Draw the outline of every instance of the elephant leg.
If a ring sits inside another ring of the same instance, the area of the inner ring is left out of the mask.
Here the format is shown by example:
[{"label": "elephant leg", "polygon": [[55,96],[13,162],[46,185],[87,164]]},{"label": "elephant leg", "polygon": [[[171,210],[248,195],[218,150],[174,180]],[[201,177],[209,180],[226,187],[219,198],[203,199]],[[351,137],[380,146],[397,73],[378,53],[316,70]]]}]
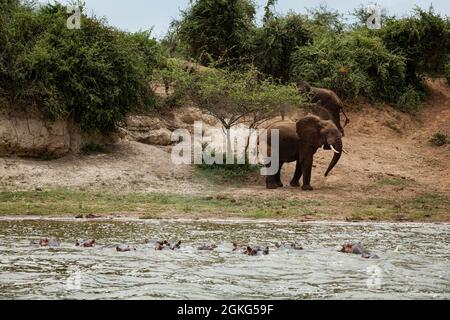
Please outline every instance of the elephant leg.
[{"label": "elephant leg", "polygon": [[310,191],[314,189],[312,187],[310,184],[311,180],[311,176],[313,161],[313,154],[302,159],[302,164],[301,162],[303,177],[303,184],[302,189]]},{"label": "elephant leg", "polygon": [[281,170],[284,163],[280,161],[279,169],[276,175],[276,183],[278,187],[283,187],[283,185],[281,181]]},{"label": "elephant leg", "polygon": [[301,161],[299,160],[297,160],[296,165],[295,172],[293,177],[290,183],[291,186],[294,187],[300,187],[300,185],[299,181],[302,175],[302,170]]},{"label": "elephant leg", "polygon": [[276,174],[275,175],[267,176],[266,179],[266,185],[267,189],[275,189],[283,186],[280,179],[280,174],[283,163],[280,163],[279,168]]}]

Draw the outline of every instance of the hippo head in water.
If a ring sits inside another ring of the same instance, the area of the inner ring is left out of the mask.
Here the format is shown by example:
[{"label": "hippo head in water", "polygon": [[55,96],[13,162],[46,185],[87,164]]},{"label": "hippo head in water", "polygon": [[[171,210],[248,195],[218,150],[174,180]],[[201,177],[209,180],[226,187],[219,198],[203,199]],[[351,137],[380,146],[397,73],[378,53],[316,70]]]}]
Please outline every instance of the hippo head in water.
[{"label": "hippo head in water", "polygon": [[60,239],[56,237],[52,237],[48,238],[49,237],[45,237],[38,240],[39,241],[34,241],[31,243],[36,244],[37,244],[43,247],[59,247],[61,243]]},{"label": "hippo head in water", "polygon": [[116,247],[116,251],[119,252],[124,252],[135,251],[136,249],[128,245],[117,245]]},{"label": "hippo head in water", "polygon": [[95,240],[96,239],[88,239],[90,240],[77,241],[76,244],[77,247],[94,247],[96,243]]},{"label": "hippo head in water", "polygon": [[370,253],[369,251],[365,249],[361,243],[351,244],[353,243],[345,243],[339,251],[345,253],[360,254],[362,258],[369,259],[378,259],[379,257],[375,254]]}]

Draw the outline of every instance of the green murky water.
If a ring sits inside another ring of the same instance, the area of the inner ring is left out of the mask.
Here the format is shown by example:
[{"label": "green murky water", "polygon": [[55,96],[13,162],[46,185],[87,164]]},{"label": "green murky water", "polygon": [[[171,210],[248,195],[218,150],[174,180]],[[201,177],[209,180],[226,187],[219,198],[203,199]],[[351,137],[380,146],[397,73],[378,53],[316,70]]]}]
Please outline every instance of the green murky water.
[{"label": "green murky water", "polygon": [[[450,224],[397,224],[313,223],[293,224],[283,223],[138,221],[0,220],[0,298],[7,299],[208,299],[385,299],[450,299]],[[341,243],[362,241],[369,250],[379,255],[380,259],[366,260],[356,255],[337,253]],[[248,256],[232,252],[232,241],[272,246],[268,256]],[[183,243],[180,251],[155,251],[152,246],[143,244],[145,239],[181,239]],[[30,241],[45,236],[58,236],[63,244],[57,248],[42,248],[30,245]],[[278,250],[273,246],[276,241],[297,241],[303,245],[304,251]],[[98,244],[95,248],[77,248],[74,244],[76,239],[95,238]],[[124,243],[135,246],[137,251],[121,253],[109,245]],[[197,246],[206,242],[218,243],[218,249],[212,252],[199,252]]]}]

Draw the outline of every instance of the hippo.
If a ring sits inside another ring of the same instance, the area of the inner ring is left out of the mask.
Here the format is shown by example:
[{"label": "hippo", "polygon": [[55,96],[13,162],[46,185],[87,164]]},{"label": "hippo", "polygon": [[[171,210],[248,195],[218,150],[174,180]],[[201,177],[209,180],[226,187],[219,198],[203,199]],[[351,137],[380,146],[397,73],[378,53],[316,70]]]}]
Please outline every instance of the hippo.
[{"label": "hippo", "polygon": [[346,253],[359,254],[360,254],[362,258],[369,259],[378,259],[379,257],[375,254],[373,254],[366,250],[361,243],[351,244],[353,243],[347,243],[342,246],[340,252]]},{"label": "hippo", "polygon": [[215,244],[203,244],[197,248],[198,250],[203,251],[212,251],[216,249],[217,247],[217,245]]},{"label": "hippo", "polygon": [[181,241],[179,241],[171,247],[171,250],[176,250],[181,248]]},{"label": "hippo", "polygon": [[94,247],[95,245],[96,244],[94,239],[88,239],[90,240],[77,241],[76,244],[77,247]]},{"label": "hippo", "polygon": [[275,245],[276,248],[281,249],[301,250],[303,250],[303,248],[300,244],[294,243],[280,243],[276,242]]},{"label": "hippo", "polygon": [[38,240],[31,241],[31,244],[39,245],[42,247],[59,247],[61,243],[60,239],[56,237],[51,237],[49,238],[45,237]]},{"label": "hippo", "polygon": [[119,252],[125,252],[134,251],[137,249],[128,245],[117,245],[116,247],[116,251]]},{"label": "hippo", "polygon": [[235,252],[240,251],[241,253],[253,256],[260,255],[260,254],[264,255],[268,255],[269,253],[269,247],[253,246],[244,246],[242,247],[237,244],[238,243],[233,243],[233,250],[231,251]]},{"label": "hippo", "polygon": [[249,246],[247,246],[246,250],[244,253],[251,256],[254,256],[262,254],[263,255],[268,255],[269,253],[269,247],[265,247],[265,248],[258,246],[253,247]]},{"label": "hippo", "polygon": [[172,246],[167,240],[163,240],[165,241],[157,241],[155,245],[155,250],[161,251],[166,249],[175,250],[180,249],[181,245],[181,241],[179,241]]}]

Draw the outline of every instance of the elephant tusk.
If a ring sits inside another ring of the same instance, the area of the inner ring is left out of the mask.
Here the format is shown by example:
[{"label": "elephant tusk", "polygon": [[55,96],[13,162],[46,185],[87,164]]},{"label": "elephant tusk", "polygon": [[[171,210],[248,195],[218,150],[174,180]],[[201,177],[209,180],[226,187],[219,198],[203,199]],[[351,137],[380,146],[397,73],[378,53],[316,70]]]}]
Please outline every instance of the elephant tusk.
[{"label": "elephant tusk", "polygon": [[330,145],[330,146],[334,153],[335,152],[337,154],[341,153],[337,151],[333,146],[334,145]]},{"label": "elephant tusk", "polygon": [[342,153],[349,155],[349,151],[348,153],[345,149],[341,150],[344,152]]}]

